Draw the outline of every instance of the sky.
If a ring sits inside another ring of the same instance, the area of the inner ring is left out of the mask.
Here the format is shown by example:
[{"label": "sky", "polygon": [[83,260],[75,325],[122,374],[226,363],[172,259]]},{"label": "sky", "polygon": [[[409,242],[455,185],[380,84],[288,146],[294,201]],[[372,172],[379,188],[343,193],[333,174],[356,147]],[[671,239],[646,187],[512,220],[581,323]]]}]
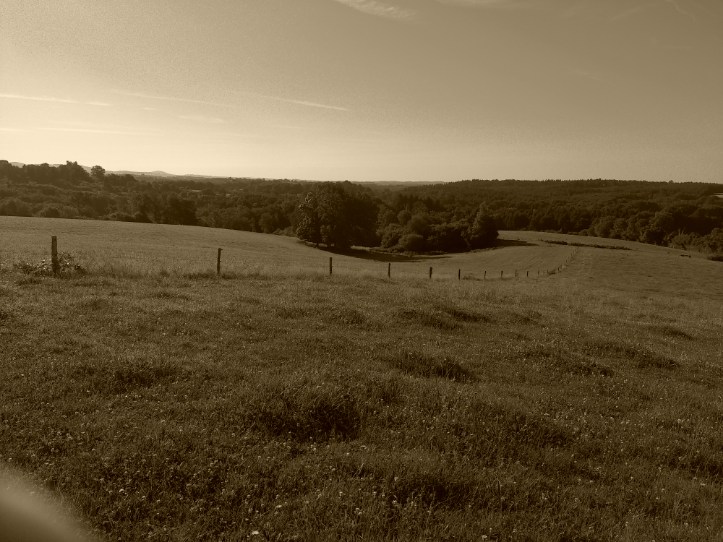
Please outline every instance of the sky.
[{"label": "sky", "polygon": [[204,0],[0,0],[0,159],[26,163],[63,163],[68,160],[109,169],[226,176],[365,181],[452,181],[464,179],[576,179],[599,178],[723,182],[723,0]]}]

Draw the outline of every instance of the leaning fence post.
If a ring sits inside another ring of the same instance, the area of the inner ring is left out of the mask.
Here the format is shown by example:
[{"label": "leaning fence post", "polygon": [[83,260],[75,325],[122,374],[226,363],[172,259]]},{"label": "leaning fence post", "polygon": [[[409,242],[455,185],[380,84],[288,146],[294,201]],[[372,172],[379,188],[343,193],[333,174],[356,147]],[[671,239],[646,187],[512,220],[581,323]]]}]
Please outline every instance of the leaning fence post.
[{"label": "leaning fence post", "polygon": [[461,269],[458,269],[458,280],[461,280]]},{"label": "leaning fence post", "polygon": [[329,257],[329,274],[331,277],[333,270],[333,261],[332,257]]},{"label": "leaning fence post", "polygon": [[60,267],[58,258],[57,245],[57,237],[52,235],[51,240],[51,259],[52,271],[54,275],[58,275],[60,271]]},{"label": "leaning fence post", "polygon": [[221,258],[222,248],[218,248],[217,251],[217,276],[220,276],[221,272]]},{"label": "leaning fence post", "polygon": [[391,278],[391,262],[388,263],[388,268],[387,272],[388,278]]}]

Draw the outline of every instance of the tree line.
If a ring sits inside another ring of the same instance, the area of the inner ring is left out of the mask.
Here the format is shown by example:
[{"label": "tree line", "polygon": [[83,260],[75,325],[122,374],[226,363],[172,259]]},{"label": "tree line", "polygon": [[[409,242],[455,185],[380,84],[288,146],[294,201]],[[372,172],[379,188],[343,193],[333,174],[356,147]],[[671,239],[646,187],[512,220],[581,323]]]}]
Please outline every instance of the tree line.
[{"label": "tree line", "polygon": [[173,178],[107,173],[100,165],[87,169],[72,161],[61,165],[14,165],[0,159],[0,215],[83,218],[205,226],[268,233],[294,235],[310,243],[344,249],[354,245],[375,247],[392,251],[431,252],[456,252],[492,246],[499,230],[536,230],[616,238],[723,254],[723,187],[714,184],[602,180],[559,181],[479,180],[429,184],[324,183],[283,179]]}]

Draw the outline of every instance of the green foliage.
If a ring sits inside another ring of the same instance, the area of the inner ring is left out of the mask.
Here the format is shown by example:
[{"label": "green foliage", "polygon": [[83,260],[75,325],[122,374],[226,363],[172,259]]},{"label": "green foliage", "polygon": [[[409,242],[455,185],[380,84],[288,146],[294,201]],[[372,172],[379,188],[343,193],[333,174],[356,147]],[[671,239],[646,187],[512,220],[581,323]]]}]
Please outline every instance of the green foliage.
[{"label": "green foliage", "polygon": [[102,181],[104,180],[106,171],[103,167],[99,165],[96,165],[91,168],[90,174],[93,179],[97,181]]},{"label": "green foliage", "polygon": [[493,218],[488,213],[483,203],[477,211],[474,218],[467,231],[466,240],[470,248],[474,249],[485,248],[493,246],[498,236],[498,232]]},{"label": "green foliage", "polygon": [[[27,275],[40,276],[54,276],[52,261],[47,259],[43,259],[37,263],[31,263],[23,261],[13,263],[15,269]],[[63,276],[83,275],[86,271],[84,267],[76,262],[72,254],[66,252],[62,252],[57,255],[58,263],[58,275]]]},{"label": "green foliage", "polygon": [[345,181],[345,183],[324,183],[317,185],[313,191],[308,193],[298,208],[299,215],[295,232],[300,239],[317,244],[322,243],[331,247],[346,249],[353,245],[368,246],[376,245],[377,204],[366,190]]},{"label": "green foliage", "polygon": [[[431,185],[371,185],[363,187],[350,183],[315,183],[284,180],[246,179],[152,178],[105,172],[101,166],[94,166],[89,173],[74,161],[57,166],[46,164],[17,166],[0,159],[0,215],[99,219],[197,225],[267,233],[300,232],[303,239],[344,249],[351,245],[376,246],[401,251],[400,241],[405,234],[422,235],[425,251],[458,252],[489,245],[490,241],[469,230],[482,204],[497,229],[546,231],[590,235],[679,247],[713,254],[723,251],[717,230],[723,229],[723,198],[717,197],[720,187],[714,184],[596,180],[574,181],[491,181],[473,180]],[[317,201],[303,203],[306,195],[313,192]]]},{"label": "green foliage", "polygon": [[423,235],[416,233],[406,233],[400,237],[398,244],[399,249],[409,252],[421,253],[425,251],[426,247],[425,239]]}]

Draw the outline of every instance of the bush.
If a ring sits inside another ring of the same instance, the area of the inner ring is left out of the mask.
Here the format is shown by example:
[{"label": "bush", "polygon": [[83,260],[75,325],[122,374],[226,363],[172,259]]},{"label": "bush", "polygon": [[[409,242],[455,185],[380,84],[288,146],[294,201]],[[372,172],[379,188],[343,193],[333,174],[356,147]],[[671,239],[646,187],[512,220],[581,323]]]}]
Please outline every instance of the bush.
[{"label": "bush", "polygon": [[[39,276],[53,276],[54,274],[51,260],[42,259],[39,263],[31,263],[22,261],[14,263],[14,268],[28,275]],[[86,274],[86,269],[76,262],[73,256],[68,253],[58,253],[58,274],[62,276],[77,275]]]},{"label": "bush", "polygon": [[423,252],[425,249],[425,240],[423,236],[419,234],[414,233],[410,233],[405,235],[400,238],[399,242],[399,246],[402,250],[410,252]]}]

